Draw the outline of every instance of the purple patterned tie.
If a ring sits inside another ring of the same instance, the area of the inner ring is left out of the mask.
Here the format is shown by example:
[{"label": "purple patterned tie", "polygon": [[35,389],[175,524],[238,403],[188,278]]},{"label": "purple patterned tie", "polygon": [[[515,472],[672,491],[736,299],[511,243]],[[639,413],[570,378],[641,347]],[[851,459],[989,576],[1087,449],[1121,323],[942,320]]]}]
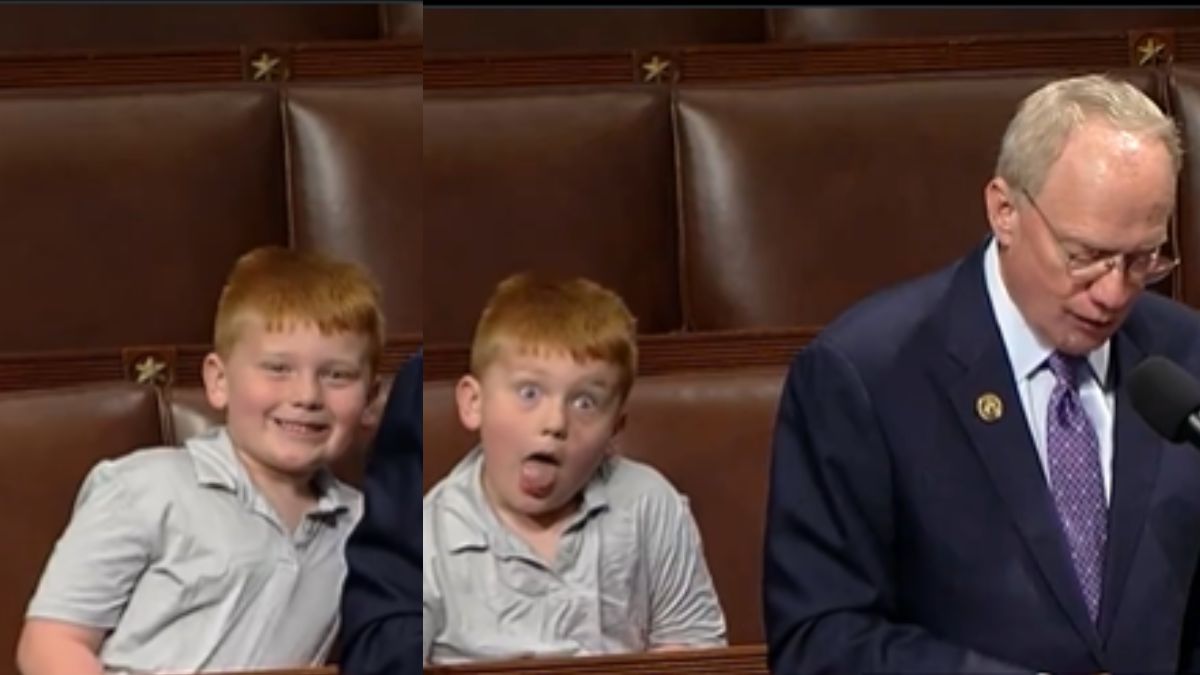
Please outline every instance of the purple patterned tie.
[{"label": "purple patterned tie", "polygon": [[1107,509],[1103,489],[1098,439],[1091,421],[1082,406],[1077,387],[1077,373],[1086,366],[1082,357],[1074,357],[1055,352],[1047,362],[1057,381],[1049,400],[1046,443],[1050,485],[1062,526],[1067,538],[1074,567],[1092,620],[1096,620],[1101,593],[1106,532]]}]

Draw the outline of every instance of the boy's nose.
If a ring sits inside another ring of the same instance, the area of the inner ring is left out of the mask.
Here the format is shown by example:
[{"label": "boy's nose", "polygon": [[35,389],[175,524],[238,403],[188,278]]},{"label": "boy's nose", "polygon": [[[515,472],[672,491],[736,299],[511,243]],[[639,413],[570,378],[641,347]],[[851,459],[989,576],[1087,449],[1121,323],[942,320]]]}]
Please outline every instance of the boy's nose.
[{"label": "boy's nose", "polygon": [[322,392],[320,384],[316,376],[299,376],[293,380],[293,386],[291,392],[292,403],[298,407],[309,408],[320,407],[322,399]]},{"label": "boy's nose", "polygon": [[566,416],[561,405],[555,404],[545,405],[545,410],[542,422],[543,426],[542,433],[553,437],[560,440],[566,437]]}]

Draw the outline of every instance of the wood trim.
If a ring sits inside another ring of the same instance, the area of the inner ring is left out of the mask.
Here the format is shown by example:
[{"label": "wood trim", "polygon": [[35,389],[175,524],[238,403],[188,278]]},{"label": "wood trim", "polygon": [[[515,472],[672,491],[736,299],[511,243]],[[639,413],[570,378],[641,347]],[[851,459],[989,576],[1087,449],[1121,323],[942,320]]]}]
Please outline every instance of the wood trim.
[{"label": "wood trim", "polygon": [[1075,33],[863,41],[831,44],[775,43],[730,44],[578,53],[484,53],[423,57],[422,45],[400,40],[365,40],[160,51],[81,51],[33,54],[22,52],[0,53],[0,88],[121,84],[247,81],[246,56],[265,48],[287,56],[290,80],[366,77],[423,73],[427,89],[470,87],[643,83],[642,60],[648,54],[669,54],[675,72],[668,82],[707,82],[797,77],[1050,67],[1117,68],[1137,65],[1137,52],[1130,47],[1136,37],[1150,33],[1165,36],[1173,52],[1166,61],[1200,61],[1200,28]]},{"label": "wood trim", "polygon": [[427,59],[422,66],[425,89],[436,89],[499,86],[555,85],[566,84],[613,84],[636,82],[636,65],[632,51],[586,54],[537,54],[451,57]]},{"label": "wood trim", "polygon": [[[197,386],[201,384],[201,364],[209,349],[209,345],[179,345],[165,346],[155,345],[64,352],[24,353],[0,354],[0,391],[9,391],[54,388],[96,382],[127,380],[134,379],[130,372],[128,355],[132,352],[171,353],[173,363],[172,384],[183,386]],[[381,372],[387,374],[395,370],[422,345],[420,335],[407,335],[390,338],[384,348]]]},{"label": "wood trim", "polygon": [[425,667],[425,675],[487,675],[505,673],[521,673],[525,675],[541,675],[637,673],[641,674],[658,673],[684,674],[767,675],[766,649],[764,645],[744,645],[718,649],[704,649],[662,653],[648,653],[606,656],[547,659],[526,659],[518,661],[451,666]]},{"label": "wood trim", "polygon": [[[709,45],[658,50],[644,49],[589,53],[461,54],[427,59],[424,64],[426,89],[564,84],[642,83],[640,59],[650,53],[671,54],[678,72],[673,82],[702,82],[812,76],[909,73],[933,71],[1062,67],[1119,68],[1137,64],[1130,48],[1130,35],[1140,31],[1133,31],[898,40],[881,40],[828,44],[781,43]],[[1194,50],[1200,53],[1200,30],[1177,33],[1176,46],[1195,45]]]},{"label": "wood trim", "polygon": [[37,54],[0,54],[0,87],[30,87],[126,84],[231,81],[243,81],[243,71],[241,53],[237,48],[201,51],[178,51],[159,53],[129,53],[125,52]]},{"label": "wood trim", "polygon": [[[802,327],[791,329],[747,331],[721,331],[640,336],[638,341],[639,353],[639,375],[713,371],[747,367],[787,365],[797,351],[813,339],[821,327]],[[469,359],[469,346],[463,344],[426,346],[424,380],[431,381],[455,379],[468,371]]]},{"label": "wood trim", "polygon": [[423,73],[427,89],[468,87],[643,83],[641,60],[650,53],[669,54],[676,72],[669,82],[704,82],[819,76],[1052,67],[1115,68],[1137,66],[1137,52],[1130,47],[1137,37],[1151,33],[1166,37],[1172,52],[1165,61],[1200,62],[1200,28],[1144,29],[1127,31],[866,41],[828,44],[778,43],[729,44],[580,53],[482,53],[423,58],[422,45],[400,40],[366,40],[161,51],[78,51],[34,54],[22,52],[0,53],[0,88],[191,82],[231,82],[247,80],[246,55],[263,48],[288,55],[290,79],[299,80]]},{"label": "wood trim", "polygon": [[681,81],[715,81],[816,76],[909,73],[936,71],[1062,67],[1125,67],[1130,65],[1127,36],[1123,33],[1098,36],[1030,37],[1011,38],[997,37],[911,41],[876,41],[857,44],[809,45],[777,45],[767,49],[749,50],[735,46],[682,52]]},{"label": "wood trim", "polygon": [[86,52],[82,51],[51,53],[0,53],[0,88],[173,83],[237,82],[250,80],[246,60],[263,48],[289,57],[289,80],[306,80],[332,77],[351,78],[402,74],[420,74],[422,70],[422,45],[392,40],[373,41],[337,41],[291,45],[255,45],[253,49],[246,47],[229,47],[199,50]]},{"label": "wood trim", "polygon": [[388,40],[368,43],[359,42],[331,43],[299,45],[293,49],[291,56],[292,79],[371,77],[383,75],[405,75],[422,74],[422,45],[405,42]]}]

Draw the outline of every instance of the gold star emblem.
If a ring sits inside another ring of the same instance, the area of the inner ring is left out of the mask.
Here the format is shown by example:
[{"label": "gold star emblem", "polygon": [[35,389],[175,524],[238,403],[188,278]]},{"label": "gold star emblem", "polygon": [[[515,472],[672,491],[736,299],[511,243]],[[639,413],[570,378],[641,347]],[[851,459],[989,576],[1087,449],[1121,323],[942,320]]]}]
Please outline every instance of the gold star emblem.
[{"label": "gold star emblem", "polygon": [[152,356],[147,356],[135,365],[136,374],[136,382],[139,384],[146,384],[159,381],[163,376],[166,366],[165,362],[156,359]]},{"label": "gold star emblem", "polygon": [[654,55],[651,59],[641,64],[641,67],[644,72],[643,82],[659,82],[668,71],[672,65],[670,60],[660,58],[658,55]]},{"label": "gold star emblem", "polygon": [[1138,63],[1139,66],[1144,66],[1157,61],[1165,50],[1165,43],[1151,36],[1141,42],[1136,48],[1139,56]]},{"label": "gold star emblem", "polygon": [[254,60],[249,63],[253,69],[252,79],[256,81],[271,80],[276,76],[276,72],[280,64],[280,58],[264,51]]}]

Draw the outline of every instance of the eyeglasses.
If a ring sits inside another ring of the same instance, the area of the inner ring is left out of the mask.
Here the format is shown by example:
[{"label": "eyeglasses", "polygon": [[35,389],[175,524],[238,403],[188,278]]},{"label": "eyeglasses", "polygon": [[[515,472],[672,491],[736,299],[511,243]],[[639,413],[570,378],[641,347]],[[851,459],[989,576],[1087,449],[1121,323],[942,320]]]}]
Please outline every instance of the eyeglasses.
[{"label": "eyeglasses", "polygon": [[1098,251],[1091,251],[1081,254],[1068,251],[1060,235],[1029,192],[1025,188],[1021,188],[1021,192],[1043,221],[1063,259],[1068,272],[1072,279],[1081,284],[1091,284],[1103,277],[1114,269],[1120,267],[1127,278],[1143,285],[1152,285],[1167,277],[1179,263],[1178,259],[1162,252],[1161,246],[1151,251],[1142,251],[1131,253],[1109,253]]}]

